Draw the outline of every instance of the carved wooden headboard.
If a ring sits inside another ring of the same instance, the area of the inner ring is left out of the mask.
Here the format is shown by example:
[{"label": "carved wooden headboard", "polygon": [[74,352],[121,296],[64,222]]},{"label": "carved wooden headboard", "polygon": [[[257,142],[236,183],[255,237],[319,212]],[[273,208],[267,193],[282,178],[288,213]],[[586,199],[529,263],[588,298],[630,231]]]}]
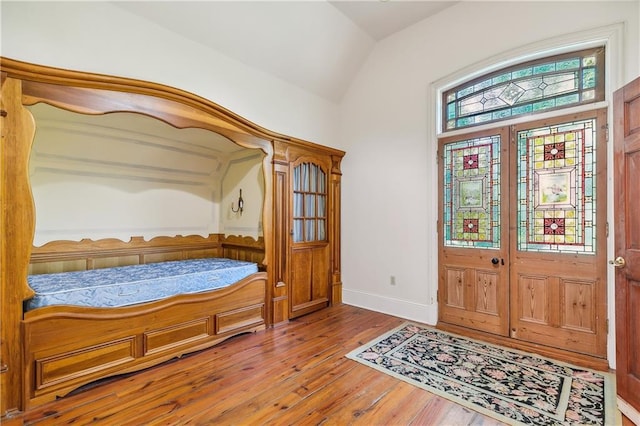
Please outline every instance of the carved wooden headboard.
[{"label": "carved wooden headboard", "polygon": [[210,234],[207,238],[198,235],[165,237],[157,237],[147,241],[140,237],[133,237],[127,242],[116,239],[106,239],[96,240],[84,239],[80,241],[53,241],[38,247],[33,247],[29,268],[29,274],[53,273],[84,270],[168,261],[212,257],[222,257],[259,263],[259,269],[264,269],[263,262],[265,254],[265,247],[263,238],[256,240],[250,237],[226,236],[220,234]]}]

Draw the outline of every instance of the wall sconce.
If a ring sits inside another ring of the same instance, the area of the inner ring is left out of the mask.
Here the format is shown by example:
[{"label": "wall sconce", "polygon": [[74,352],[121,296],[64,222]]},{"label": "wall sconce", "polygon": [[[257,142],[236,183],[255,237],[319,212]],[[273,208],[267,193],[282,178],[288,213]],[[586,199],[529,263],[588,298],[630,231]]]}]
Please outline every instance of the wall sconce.
[{"label": "wall sconce", "polygon": [[244,202],[242,196],[242,189],[239,190],[238,207],[234,209],[234,205],[232,201],[231,209],[233,213],[239,213],[241,217],[243,210],[243,206]]}]

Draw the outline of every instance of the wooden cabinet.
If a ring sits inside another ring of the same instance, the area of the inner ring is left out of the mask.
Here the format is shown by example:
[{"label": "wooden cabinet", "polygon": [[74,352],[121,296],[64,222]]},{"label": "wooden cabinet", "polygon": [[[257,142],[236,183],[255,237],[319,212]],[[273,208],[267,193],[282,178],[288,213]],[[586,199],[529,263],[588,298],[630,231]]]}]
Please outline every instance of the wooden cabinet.
[{"label": "wooden cabinet", "polygon": [[274,323],[303,315],[341,301],[340,254],[340,162],[344,153],[340,151],[309,144],[296,146],[277,144],[274,159],[274,200],[281,200],[274,208],[274,233],[280,237],[274,239],[280,243],[274,251],[277,275],[273,301]]}]

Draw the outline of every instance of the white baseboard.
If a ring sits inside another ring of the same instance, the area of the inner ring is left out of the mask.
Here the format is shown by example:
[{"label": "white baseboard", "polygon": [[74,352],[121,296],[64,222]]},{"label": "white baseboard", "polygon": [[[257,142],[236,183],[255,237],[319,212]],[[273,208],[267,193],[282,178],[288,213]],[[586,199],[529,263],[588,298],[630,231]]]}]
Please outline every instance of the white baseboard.
[{"label": "white baseboard", "polygon": [[633,407],[625,401],[619,397],[617,399],[618,408],[622,414],[623,414],[632,421],[635,425],[640,425],[640,412]]},{"label": "white baseboard", "polygon": [[431,305],[421,304],[405,300],[397,299],[370,293],[347,289],[343,288],[342,293],[343,303],[395,316],[429,325],[435,325],[437,321],[437,305]]}]

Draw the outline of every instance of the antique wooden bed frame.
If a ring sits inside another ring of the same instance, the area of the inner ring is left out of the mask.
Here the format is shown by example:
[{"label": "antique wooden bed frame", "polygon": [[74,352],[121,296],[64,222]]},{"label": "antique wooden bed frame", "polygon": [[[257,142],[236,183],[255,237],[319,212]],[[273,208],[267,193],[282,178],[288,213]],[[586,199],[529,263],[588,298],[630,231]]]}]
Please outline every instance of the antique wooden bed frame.
[{"label": "antique wooden bed frame", "polygon": [[[17,408],[21,410],[52,400],[92,381],[149,367],[186,353],[209,347],[237,334],[263,329],[272,322],[271,305],[274,279],[270,261],[277,244],[272,238],[272,162],[274,141],[286,144],[290,139],[262,128],[203,98],[174,88],[142,81],[50,68],[1,58],[2,74],[2,165],[2,242],[0,260],[2,279],[2,357],[0,369],[3,400],[2,414]],[[263,240],[218,235],[156,238],[149,241],[134,237],[128,242],[112,240],[70,242],[58,241],[39,247],[31,247],[36,223],[28,172],[28,160],[35,128],[32,115],[25,107],[40,102],[78,113],[137,112],[160,119],[178,128],[193,127],[207,129],[225,136],[243,147],[261,149],[264,153],[265,199],[263,209]],[[118,308],[97,308],[58,306],[40,308],[24,313],[23,304],[34,294],[26,282],[29,271],[46,271],[63,268],[65,264],[82,264],[88,269],[105,266],[158,261],[220,256],[260,263],[260,271],[227,288],[196,294],[175,296],[161,301]]]},{"label": "antique wooden bed frame", "polygon": [[[43,307],[25,312],[22,328],[25,362],[25,397],[29,404],[37,404],[65,394],[81,385],[109,376],[138,370],[190,352],[209,347],[237,334],[265,329],[265,295],[267,284],[267,273],[259,272],[225,288],[200,293],[179,295],[154,302],[116,308],[94,308],[62,305]],[[58,265],[81,264],[84,271],[109,265],[140,264],[153,262],[211,257],[234,257],[245,261],[260,255],[258,242],[244,246],[248,241],[211,234],[207,239],[199,236],[156,237],[148,242],[139,237],[126,242],[113,239],[102,240],[56,241],[34,248],[31,257],[31,269],[58,269]]]}]

